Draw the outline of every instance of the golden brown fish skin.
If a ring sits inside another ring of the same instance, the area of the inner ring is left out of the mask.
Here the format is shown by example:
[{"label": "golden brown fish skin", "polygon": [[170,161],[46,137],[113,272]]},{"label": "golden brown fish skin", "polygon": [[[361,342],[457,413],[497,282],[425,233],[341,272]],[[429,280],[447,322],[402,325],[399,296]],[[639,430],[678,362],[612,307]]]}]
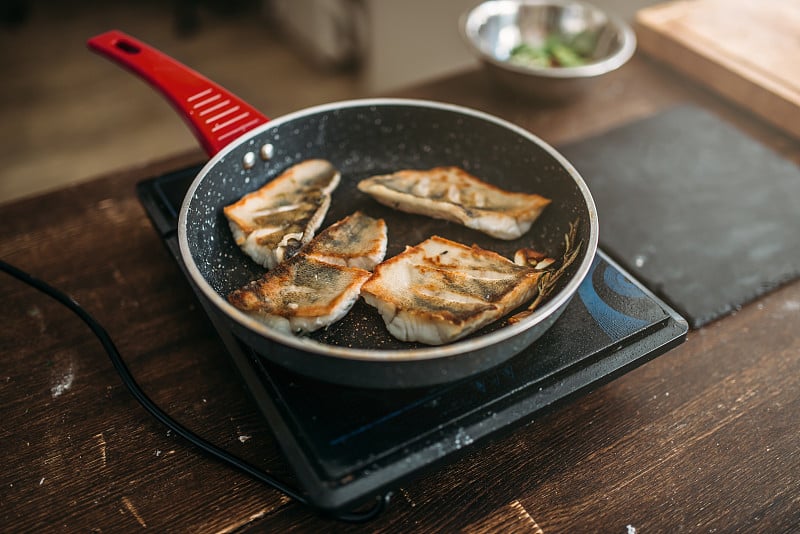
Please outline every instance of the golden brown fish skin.
[{"label": "golden brown fish skin", "polygon": [[390,174],[373,176],[359,182],[358,189],[383,204],[398,210],[456,222],[501,239],[515,239],[526,233],[551,200],[540,195],[507,191],[483,181],[458,167],[442,166],[426,170],[401,170]]},{"label": "golden brown fish skin", "polygon": [[352,214],[326,228],[318,236],[302,249],[303,254],[331,263],[356,267],[372,271],[374,267],[384,259],[386,253],[388,228],[383,219],[374,219],[357,210]]},{"label": "golden brown fish skin", "polygon": [[248,256],[261,265],[269,269],[291,256],[312,239],[327,213],[331,200],[331,194],[340,181],[340,174],[329,161],[318,159],[310,159],[294,165],[256,191],[246,194],[238,201],[223,208],[236,242]]},{"label": "golden brown fish skin", "polygon": [[257,279],[230,293],[228,299],[231,304],[244,311],[283,315],[289,317],[309,317],[326,315],[342,301],[342,290],[354,283],[360,285],[370,277],[371,273],[363,269],[331,264],[313,258],[296,256],[292,260],[288,260],[280,264],[266,276]]},{"label": "golden brown fish skin", "polygon": [[[358,266],[365,265],[370,269],[382,260],[385,253],[387,241],[387,231],[385,222],[356,212],[325,229],[297,254],[276,266],[261,277],[230,293],[227,299],[232,305],[263,323],[279,331],[295,334],[308,333],[329,325],[343,317],[358,299],[361,286],[371,275],[370,270]],[[342,250],[337,249],[339,245],[345,245]]]},{"label": "golden brown fish skin", "polygon": [[367,303],[377,308],[391,334],[404,341],[417,341],[433,345],[438,345],[457,340],[498,319],[529,299],[536,292],[536,284],[541,274],[530,267],[517,265],[503,256],[476,246],[469,247],[434,235],[418,245],[406,247],[404,252],[378,265],[370,279],[361,287],[361,294]]}]

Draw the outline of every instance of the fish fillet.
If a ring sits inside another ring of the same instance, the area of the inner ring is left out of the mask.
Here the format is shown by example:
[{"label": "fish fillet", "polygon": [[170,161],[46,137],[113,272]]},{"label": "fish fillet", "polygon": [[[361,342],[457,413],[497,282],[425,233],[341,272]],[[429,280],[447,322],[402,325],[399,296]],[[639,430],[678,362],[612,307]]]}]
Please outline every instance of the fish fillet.
[{"label": "fish fillet", "polygon": [[383,204],[402,211],[453,221],[500,239],[515,239],[526,233],[551,200],[539,195],[506,191],[484,182],[459,167],[435,167],[429,170],[403,170],[390,174],[373,176],[359,182],[358,188]]},{"label": "fish fillet", "polygon": [[352,265],[374,265],[382,260],[386,249],[387,235],[385,222],[357,212],[323,231],[299,252],[262,276],[228,295],[229,303],[278,331],[296,334],[309,333],[331,324],[344,317],[358,299],[361,286],[371,275],[370,270]]},{"label": "fish fillet", "polygon": [[399,340],[416,341],[431,345],[441,345],[461,338],[498,319],[533,297],[536,292],[536,284],[541,274],[528,266],[520,266],[498,254],[475,246],[469,247],[434,235],[418,245],[406,247],[404,252],[378,265],[371,277],[361,288],[361,294],[365,301],[379,311],[390,333]]},{"label": "fish fillet", "polygon": [[237,202],[223,209],[237,244],[246,254],[259,264],[270,269],[294,254],[314,237],[316,231],[322,223],[330,205],[332,191],[339,185],[340,173],[329,161],[313,159],[294,165],[259,189],[244,196]]},{"label": "fish fillet", "polygon": [[347,217],[325,229],[302,249],[302,254],[329,263],[361,268],[370,271],[385,258],[387,243],[387,226],[383,219],[374,219],[357,211]]}]

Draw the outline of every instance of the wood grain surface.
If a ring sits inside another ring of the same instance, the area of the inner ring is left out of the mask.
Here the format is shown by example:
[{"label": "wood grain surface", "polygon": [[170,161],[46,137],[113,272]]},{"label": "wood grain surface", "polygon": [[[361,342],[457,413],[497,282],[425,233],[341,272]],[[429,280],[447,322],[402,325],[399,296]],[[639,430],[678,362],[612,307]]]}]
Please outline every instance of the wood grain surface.
[{"label": "wood grain surface", "polygon": [[636,28],[639,46],[648,53],[682,72],[707,85],[727,98],[754,111],[767,120],[795,136],[800,137],[800,71],[798,60],[800,53],[800,4],[794,0],[762,0],[758,2],[747,0],[678,0],[656,5],[639,11],[636,17]]},{"label": "wood grain surface", "polygon": [[[800,528],[800,436],[796,428],[800,409],[800,282],[790,283],[727,317],[691,333],[684,344],[574,402],[478,448],[470,449],[455,462],[396,489],[386,513],[367,525],[354,526],[325,519],[252,480],[204,457],[148,416],[124,388],[100,345],[79,320],[53,301],[5,275],[0,275],[0,354],[0,437],[5,468],[0,476],[0,524],[6,532],[472,532],[792,532]],[[291,478],[273,439],[136,198],[133,186],[141,179],[201,160],[199,150],[0,207],[0,257],[68,292],[103,323],[147,394],[183,423],[236,454],[282,477]],[[498,93],[480,72],[466,72],[398,94],[468,105],[509,119],[557,146],[684,101],[706,106],[793,161],[800,162],[797,141],[639,55],[582,101],[554,109]]]}]

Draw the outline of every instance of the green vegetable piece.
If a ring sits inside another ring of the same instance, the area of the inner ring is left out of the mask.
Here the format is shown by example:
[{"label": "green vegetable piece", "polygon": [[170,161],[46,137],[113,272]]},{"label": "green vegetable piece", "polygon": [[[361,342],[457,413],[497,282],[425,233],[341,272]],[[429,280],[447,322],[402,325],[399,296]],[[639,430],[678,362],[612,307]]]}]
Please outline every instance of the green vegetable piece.
[{"label": "green vegetable piece", "polygon": [[585,64],[585,60],[578,55],[573,49],[561,43],[557,43],[551,47],[550,52],[557,64],[563,67],[576,67]]},{"label": "green vegetable piece", "polygon": [[[577,49],[565,42],[563,37],[558,35],[551,35],[545,41],[544,45],[535,47],[524,42],[514,47],[510,53],[509,62],[523,66],[537,68],[560,67],[572,67],[584,65],[587,61]],[[578,45],[585,47],[594,46],[592,42],[587,42],[587,38],[592,39],[593,37],[585,33],[576,36],[576,41],[583,40]]]},{"label": "green vegetable piece", "polygon": [[536,48],[531,46],[526,43],[523,43],[513,48],[510,53],[510,62],[523,66],[534,67],[546,67],[550,66],[550,58],[546,51],[542,48]]},{"label": "green vegetable piece", "polygon": [[591,57],[597,43],[598,35],[597,31],[584,30],[573,37],[569,44],[575,53],[582,58],[587,59]]}]

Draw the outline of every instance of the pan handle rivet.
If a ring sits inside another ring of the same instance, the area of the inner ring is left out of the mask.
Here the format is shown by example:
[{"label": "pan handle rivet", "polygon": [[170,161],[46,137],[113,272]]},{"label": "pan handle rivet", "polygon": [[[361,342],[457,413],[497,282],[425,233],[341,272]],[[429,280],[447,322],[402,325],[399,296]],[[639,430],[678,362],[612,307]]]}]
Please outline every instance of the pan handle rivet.
[{"label": "pan handle rivet", "polygon": [[274,145],[267,143],[261,147],[260,151],[260,155],[261,159],[266,161],[271,159],[274,154]]},{"label": "pan handle rivet", "polygon": [[245,169],[249,169],[253,167],[255,165],[256,157],[254,153],[252,152],[248,152],[243,156],[243,160],[242,162]]}]

